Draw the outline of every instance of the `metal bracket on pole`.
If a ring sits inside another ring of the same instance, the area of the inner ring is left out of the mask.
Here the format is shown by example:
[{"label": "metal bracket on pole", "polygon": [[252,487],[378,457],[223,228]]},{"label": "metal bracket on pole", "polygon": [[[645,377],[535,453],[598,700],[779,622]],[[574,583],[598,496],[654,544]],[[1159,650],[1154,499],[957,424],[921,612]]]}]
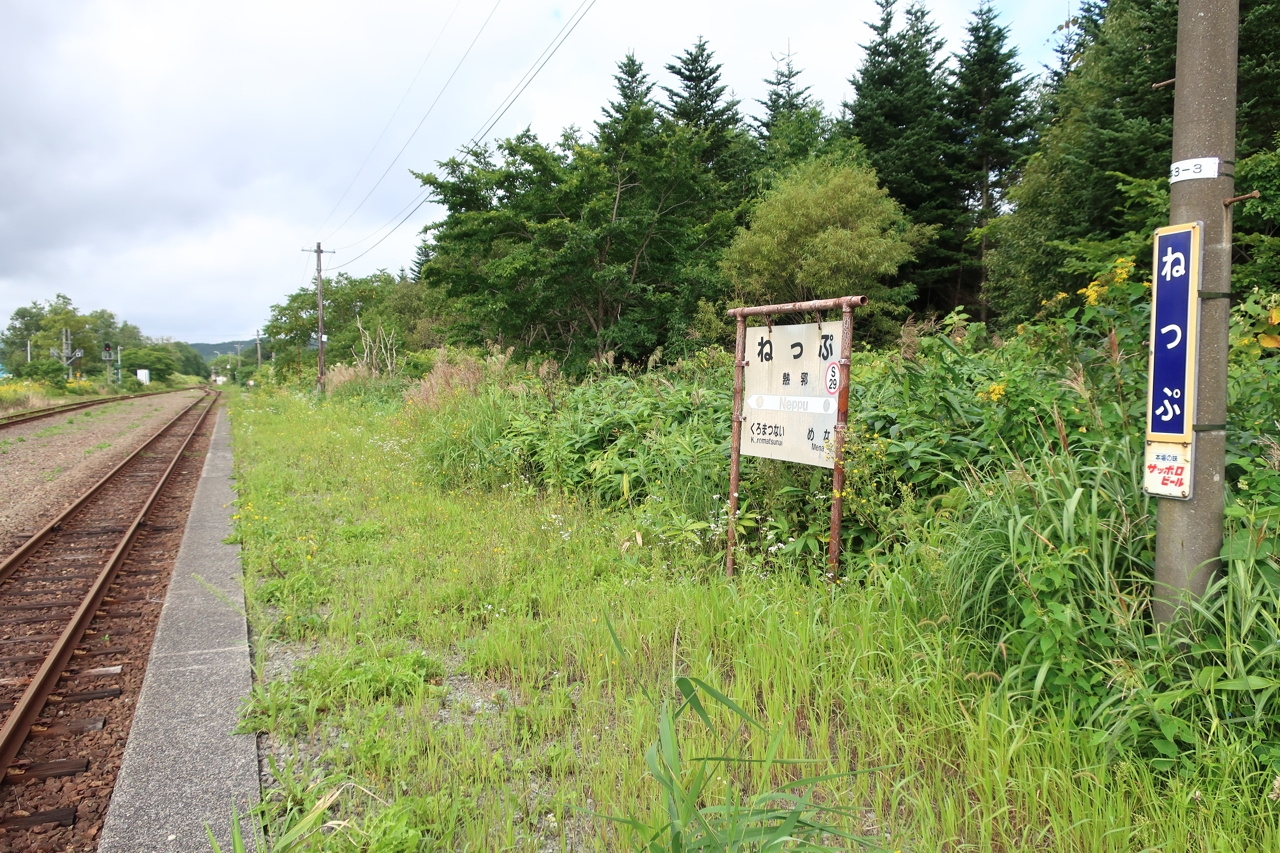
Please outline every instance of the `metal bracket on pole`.
[{"label": "metal bracket on pole", "polygon": [[1244,195],[1224,199],[1223,205],[1228,208],[1237,203],[1243,202],[1247,200],[1256,199],[1260,199],[1261,195],[1260,190],[1256,190]]}]

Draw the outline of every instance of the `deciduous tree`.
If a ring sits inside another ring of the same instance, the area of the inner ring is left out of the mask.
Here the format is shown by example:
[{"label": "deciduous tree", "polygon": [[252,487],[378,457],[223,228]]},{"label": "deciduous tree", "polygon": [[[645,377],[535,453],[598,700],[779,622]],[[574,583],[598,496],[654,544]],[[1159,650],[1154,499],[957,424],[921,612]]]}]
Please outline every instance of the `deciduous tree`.
[{"label": "deciduous tree", "polygon": [[749,304],[768,304],[858,294],[869,296],[868,308],[860,310],[857,331],[861,339],[881,343],[897,335],[897,321],[904,317],[915,292],[911,284],[895,283],[893,277],[929,237],[931,227],[911,224],[900,205],[877,182],[875,171],[865,166],[829,157],[803,162],[783,178],[751,212],[749,227],[739,230],[722,261],[723,269],[736,286],[738,299]]}]

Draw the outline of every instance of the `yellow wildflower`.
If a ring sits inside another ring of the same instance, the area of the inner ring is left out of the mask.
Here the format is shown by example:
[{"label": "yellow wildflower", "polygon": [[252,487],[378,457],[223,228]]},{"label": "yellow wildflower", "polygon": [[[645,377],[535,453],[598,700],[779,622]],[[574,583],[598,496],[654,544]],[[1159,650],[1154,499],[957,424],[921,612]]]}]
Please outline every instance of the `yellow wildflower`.
[{"label": "yellow wildflower", "polygon": [[1007,387],[1006,383],[992,383],[986,391],[979,391],[976,396],[980,400],[994,402],[999,402],[1001,398],[1005,395]]},{"label": "yellow wildflower", "polygon": [[1095,279],[1085,288],[1078,291],[1079,294],[1084,296],[1087,305],[1092,306],[1098,305],[1101,299],[1108,291],[1108,287]]}]

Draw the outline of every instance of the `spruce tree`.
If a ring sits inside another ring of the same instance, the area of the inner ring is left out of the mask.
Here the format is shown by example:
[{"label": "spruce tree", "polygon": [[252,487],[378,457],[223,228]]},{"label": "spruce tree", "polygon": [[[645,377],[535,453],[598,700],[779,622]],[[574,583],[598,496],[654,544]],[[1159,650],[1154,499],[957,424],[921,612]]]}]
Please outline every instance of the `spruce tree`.
[{"label": "spruce tree", "polygon": [[728,88],[720,83],[722,65],[714,62],[714,54],[701,36],[694,46],[664,68],[680,81],[677,88],[662,87],[668,98],[667,113],[672,120],[706,135],[708,143],[708,156],[713,159],[727,148],[733,135],[741,125],[738,100],[725,97]]},{"label": "spruce tree", "polygon": [[632,52],[628,52],[624,59],[617,63],[618,73],[613,76],[616,86],[617,98],[609,103],[603,110],[607,121],[624,118],[633,108],[652,106],[651,94],[655,84],[651,82],[641,63]]},{"label": "spruce tree", "polygon": [[1069,244],[1084,240],[1098,243],[1121,235],[1133,227],[1126,196],[1117,189],[1123,177],[1153,181],[1166,175],[1171,152],[1173,101],[1172,86],[1154,90],[1151,85],[1174,77],[1177,30],[1177,0],[1111,0],[1102,10],[1092,7],[1071,38],[1075,44],[1049,100],[1051,113],[1035,153],[1008,196],[1015,210],[994,222],[995,249],[988,255],[987,301],[1011,324],[1036,315],[1042,303],[1060,292],[1074,294],[1090,280],[1080,272],[1068,272]]},{"label": "spruce tree", "polygon": [[633,53],[629,52],[617,65],[618,73],[614,75],[617,95],[603,110],[604,120],[597,123],[597,138],[603,148],[609,151],[616,151],[627,145],[633,145],[651,134],[656,127],[657,109],[652,99],[652,92],[655,86],[650,80],[641,63]]},{"label": "spruce tree", "polygon": [[422,280],[425,266],[430,262],[432,255],[432,248],[429,242],[424,240],[420,242],[417,248],[412,266],[412,280]]},{"label": "spruce tree", "polygon": [[[996,10],[985,0],[974,13],[967,29],[968,38],[956,58],[956,70],[950,100],[950,112],[957,124],[959,148],[956,165],[970,219],[968,227],[985,227],[1003,202],[1005,190],[1015,168],[1028,151],[1033,122],[1028,95],[1029,80],[1021,76],[1022,68],[1017,62],[1017,49],[1007,46],[1008,30],[998,24]],[[987,245],[985,233],[978,244],[978,263],[982,264]]]},{"label": "spruce tree", "polygon": [[821,150],[831,134],[832,122],[823,112],[822,103],[809,94],[809,87],[799,85],[799,77],[803,70],[795,68],[791,52],[782,57],[771,77],[763,80],[769,87],[765,99],[755,101],[764,108],[764,115],[753,118],[754,129],[763,152],[765,168],[776,171],[805,159]]},{"label": "spruce tree", "polygon": [[[1009,195],[1015,210],[994,222],[995,250],[989,255],[989,298],[1010,324],[1037,314],[1043,301],[1060,292],[1074,294],[1091,279],[1076,261],[1088,245],[1105,246],[1135,229],[1131,195],[1120,190],[1145,181],[1163,187],[1171,156],[1174,86],[1151,87],[1175,77],[1178,3],[1174,0],[1111,0],[1086,4],[1069,40],[1071,46],[1050,99],[1051,121],[1047,122],[1038,146]],[[1280,4],[1273,0],[1242,0],[1240,10],[1237,145],[1238,164],[1266,147],[1280,127],[1280,91],[1274,83],[1280,73]],[[1137,250],[1138,275],[1144,274],[1145,254]],[[1100,261],[1113,262],[1114,253]]]},{"label": "spruce tree", "polygon": [[765,100],[755,101],[766,109],[763,117],[755,118],[754,122],[761,136],[768,139],[771,129],[777,126],[780,122],[792,119],[801,112],[817,105],[815,99],[809,95],[809,87],[799,86],[798,79],[803,70],[795,68],[792,58],[793,54],[787,53],[775,69],[774,75],[764,81],[769,87]]},{"label": "spruce tree", "polygon": [[948,84],[942,53],[944,44],[922,3],[914,3],[906,9],[904,28],[894,31],[894,0],[879,0],[880,22],[868,24],[873,34],[862,66],[850,81],[855,90],[855,100],[845,104],[848,131],[859,140],[885,187],[905,208],[915,222],[936,226],[936,243],[921,249],[916,262],[904,269],[903,275],[913,277],[921,296],[922,309],[949,309],[965,289],[961,226],[964,213],[962,193],[953,166],[957,153],[955,126],[947,111]]}]

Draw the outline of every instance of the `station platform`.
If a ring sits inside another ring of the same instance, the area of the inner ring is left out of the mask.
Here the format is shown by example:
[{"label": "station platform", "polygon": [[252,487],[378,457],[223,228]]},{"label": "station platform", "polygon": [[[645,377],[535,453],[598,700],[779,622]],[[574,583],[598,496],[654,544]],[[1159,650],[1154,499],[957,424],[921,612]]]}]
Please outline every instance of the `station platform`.
[{"label": "station platform", "polygon": [[251,689],[252,671],[238,545],[225,544],[232,531],[233,500],[231,434],[226,408],[220,409],[152,646],[148,667],[98,847],[99,853],[210,853],[207,825],[223,850],[230,850],[230,823],[233,806],[242,817],[260,797],[256,736],[235,733],[238,708]]}]

